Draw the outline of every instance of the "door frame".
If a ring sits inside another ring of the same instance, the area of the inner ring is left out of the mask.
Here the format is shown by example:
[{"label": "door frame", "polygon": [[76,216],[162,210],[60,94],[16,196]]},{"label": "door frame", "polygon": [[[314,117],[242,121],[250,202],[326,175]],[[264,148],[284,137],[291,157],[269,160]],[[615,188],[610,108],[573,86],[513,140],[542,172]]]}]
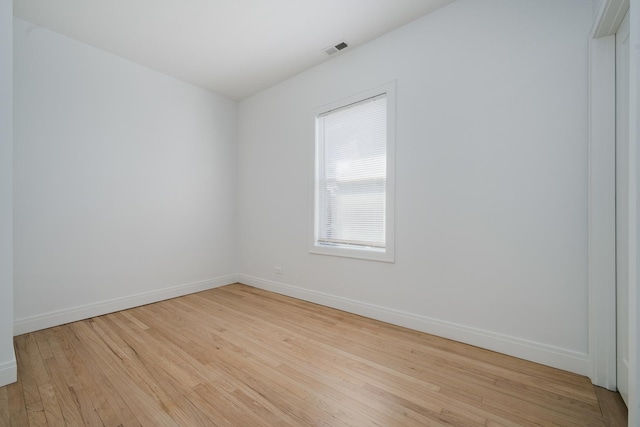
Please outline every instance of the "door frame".
[{"label": "door frame", "polygon": [[594,384],[612,390],[616,390],[616,276],[615,181],[616,177],[615,162],[615,130],[616,122],[615,109],[615,34],[629,6],[629,0],[602,0],[591,30],[589,42],[589,129],[588,204],[588,246],[589,336],[590,378]]},{"label": "door frame", "polygon": [[593,383],[612,390],[616,390],[616,344],[615,340],[616,324],[615,301],[615,35],[628,9],[630,14],[631,47],[630,58],[630,177],[629,188],[630,218],[635,218],[629,225],[630,242],[629,257],[630,302],[629,309],[629,353],[630,370],[629,393],[629,426],[640,426],[640,385],[638,325],[640,266],[640,167],[640,122],[637,118],[640,110],[640,0],[601,0],[597,9],[589,40],[589,113],[588,230],[589,348],[590,366],[590,377]]}]

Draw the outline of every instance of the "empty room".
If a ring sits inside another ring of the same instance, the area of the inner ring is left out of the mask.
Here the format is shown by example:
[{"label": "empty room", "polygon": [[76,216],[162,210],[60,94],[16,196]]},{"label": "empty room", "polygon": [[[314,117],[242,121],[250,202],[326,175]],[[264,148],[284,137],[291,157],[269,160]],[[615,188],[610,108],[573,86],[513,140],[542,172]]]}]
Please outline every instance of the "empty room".
[{"label": "empty room", "polygon": [[639,117],[640,83],[640,1],[630,0],[0,0],[0,426],[539,426],[640,426],[638,303],[640,223]]}]

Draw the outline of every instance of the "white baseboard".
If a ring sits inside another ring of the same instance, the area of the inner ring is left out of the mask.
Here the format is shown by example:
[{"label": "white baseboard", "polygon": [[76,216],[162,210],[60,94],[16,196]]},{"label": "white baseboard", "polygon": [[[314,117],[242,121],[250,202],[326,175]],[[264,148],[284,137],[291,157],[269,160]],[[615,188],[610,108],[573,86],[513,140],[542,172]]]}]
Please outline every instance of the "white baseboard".
[{"label": "white baseboard", "polygon": [[0,363],[0,387],[10,384],[17,381],[17,365],[15,355],[12,360]]},{"label": "white baseboard", "polygon": [[164,300],[218,287],[238,282],[238,275],[234,274],[192,283],[184,284],[162,289],[113,299],[92,304],[74,307],[14,320],[14,336],[93,317]]},{"label": "white baseboard", "polygon": [[454,340],[519,358],[586,376],[589,372],[589,359],[588,354],[569,350],[541,343],[427,317],[332,295],[246,275],[240,274],[238,282],[258,288],[352,313],[400,326]]}]

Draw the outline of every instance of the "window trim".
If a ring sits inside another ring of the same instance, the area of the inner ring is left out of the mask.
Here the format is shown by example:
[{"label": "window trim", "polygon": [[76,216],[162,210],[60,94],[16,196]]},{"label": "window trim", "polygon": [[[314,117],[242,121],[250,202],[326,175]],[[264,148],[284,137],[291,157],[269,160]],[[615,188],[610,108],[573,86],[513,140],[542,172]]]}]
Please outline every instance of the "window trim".
[{"label": "window trim", "polygon": [[[395,263],[395,147],[396,113],[396,83],[394,81],[330,103],[311,110],[311,147],[310,151],[311,165],[311,219],[309,243],[309,253],[316,254]],[[318,151],[318,142],[316,138],[316,119],[319,115],[386,93],[387,101],[387,142],[386,165],[387,174],[385,191],[386,197],[386,212],[385,217],[386,225],[385,250],[323,245],[317,243],[317,212],[318,196],[317,191]]]}]

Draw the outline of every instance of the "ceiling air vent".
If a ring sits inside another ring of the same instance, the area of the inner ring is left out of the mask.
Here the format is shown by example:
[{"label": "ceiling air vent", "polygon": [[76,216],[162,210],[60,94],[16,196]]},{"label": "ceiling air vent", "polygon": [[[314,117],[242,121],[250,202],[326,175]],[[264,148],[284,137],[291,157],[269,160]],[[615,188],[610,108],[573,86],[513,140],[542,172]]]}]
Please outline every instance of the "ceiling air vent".
[{"label": "ceiling air vent", "polygon": [[347,43],[343,41],[335,45],[324,50],[327,55],[332,55],[348,47]]}]

